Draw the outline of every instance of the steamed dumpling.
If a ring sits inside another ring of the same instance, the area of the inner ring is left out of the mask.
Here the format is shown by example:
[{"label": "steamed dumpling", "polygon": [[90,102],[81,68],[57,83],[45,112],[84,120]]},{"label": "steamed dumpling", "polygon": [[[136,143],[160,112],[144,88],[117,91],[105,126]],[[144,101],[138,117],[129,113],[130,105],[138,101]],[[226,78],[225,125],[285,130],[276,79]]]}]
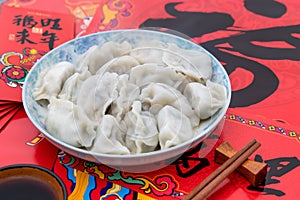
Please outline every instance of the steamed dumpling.
[{"label": "steamed dumpling", "polygon": [[102,75],[94,75],[88,78],[82,85],[78,97],[77,101],[77,105],[83,109],[83,110],[91,120],[95,120],[99,121],[105,115],[113,101],[117,98],[118,94],[117,90],[118,76],[116,73],[111,73],[107,72]]},{"label": "steamed dumpling", "polygon": [[40,76],[35,86],[34,93],[33,91],[33,96],[36,101],[43,100],[48,100],[48,102],[51,97],[57,97],[61,90],[65,81],[73,74],[75,69],[73,64],[63,61],[65,62],[60,62],[58,63],[48,70],[43,71]]},{"label": "steamed dumpling", "polygon": [[146,64],[140,65],[135,67],[131,69],[130,73],[130,77],[129,81],[139,86],[140,87],[142,87],[150,83],[163,83],[173,87],[177,89],[178,88],[184,83],[186,79],[185,76],[180,73],[177,73],[174,69],[158,65],[154,63],[148,63]]},{"label": "steamed dumpling", "polygon": [[77,72],[75,73],[66,80],[61,91],[58,96],[58,98],[63,99],[69,100],[75,103],[77,99],[80,89],[83,83],[87,78],[91,76],[90,72],[88,71],[84,71],[86,72],[79,73]]},{"label": "steamed dumpling", "polygon": [[136,43],[136,47],[137,49],[146,48],[152,48],[165,49],[166,47],[167,46],[163,43],[157,40],[144,40],[142,41],[138,41],[137,45]]},{"label": "steamed dumpling", "polygon": [[189,118],[193,127],[195,127],[199,125],[200,121],[196,114],[190,105],[190,104],[184,95],[182,94],[177,90],[172,87],[165,84],[159,83],[151,83],[142,90],[141,93],[140,98],[143,103],[143,108],[150,111],[152,114],[156,115],[160,110],[162,108],[167,105],[173,106],[175,108],[180,111]]},{"label": "steamed dumpling", "polygon": [[153,115],[152,115],[148,112],[142,110],[141,102],[139,101],[135,101],[132,106],[132,110],[128,112],[125,116],[124,121],[127,127],[127,132],[125,140],[126,146],[130,149],[131,153],[143,153],[147,152],[154,151],[158,144],[158,133],[156,121]]},{"label": "steamed dumpling", "polygon": [[51,98],[48,107],[48,114],[45,122],[47,130],[55,137],[60,140],[66,143],[76,147],[88,147],[92,146],[92,143],[95,137],[96,131],[96,124],[89,120],[81,108],[71,102],[71,101],[53,98]]},{"label": "steamed dumpling", "polygon": [[193,131],[189,118],[183,114],[183,113],[171,106],[167,105],[160,110],[157,116],[158,127],[159,131],[159,142],[161,149],[165,149],[182,143],[192,138],[193,136]]},{"label": "steamed dumpling", "polygon": [[140,88],[136,85],[132,83],[129,83],[129,79],[128,81],[129,75],[127,74],[123,74],[118,77],[118,83],[117,85],[118,97],[112,102],[111,107],[111,111],[110,113],[117,118],[117,120],[121,121],[124,117],[127,112],[129,112],[134,101],[137,100],[140,94]]},{"label": "steamed dumpling", "polygon": [[184,91],[184,95],[186,96],[196,113],[200,118],[201,119],[206,119],[210,117],[217,112],[217,110],[223,107],[227,99],[226,90],[224,86],[213,82],[209,80],[206,82],[206,86],[200,83],[192,82],[194,83],[189,83],[186,87]]},{"label": "steamed dumpling", "polygon": [[212,71],[211,60],[208,54],[199,51],[193,50],[187,50],[179,48],[176,44],[170,43],[167,49],[174,53],[165,52],[163,55],[163,58],[162,58],[165,64],[169,66],[173,66],[176,70],[197,81],[199,82],[203,81],[200,79],[206,80],[210,79],[212,75]]},{"label": "steamed dumpling", "polygon": [[114,58],[103,65],[97,72],[97,74],[102,74],[106,72],[114,72],[120,75],[125,74],[129,74],[130,70],[134,67],[140,64],[139,63],[134,57],[128,55],[124,55],[116,58]]},{"label": "steamed dumpling", "polygon": [[155,63],[159,65],[165,65],[162,59],[163,51],[164,53],[165,46],[164,44],[158,41],[142,41],[144,42],[139,42],[139,43],[136,48],[132,49],[129,54],[131,56],[137,59],[141,64],[150,63]]},{"label": "steamed dumpling", "polygon": [[122,124],[115,119],[112,115],[104,115],[101,121],[101,124],[98,126],[94,143],[92,147],[87,149],[93,152],[100,153],[125,155],[130,153],[124,142],[125,132],[126,130],[124,126],[122,128]]},{"label": "steamed dumpling", "polygon": [[120,56],[126,53],[131,49],[131,45],[128,42],[118,43],[110,41],[111,42],[107,42],[102,45],[96,46],[91,47],[81,58],[78,63],[81,69],[88,66],[88,70],[93,74],[95,74],[99,69],[101,67],[106,63],[112,59]]}]

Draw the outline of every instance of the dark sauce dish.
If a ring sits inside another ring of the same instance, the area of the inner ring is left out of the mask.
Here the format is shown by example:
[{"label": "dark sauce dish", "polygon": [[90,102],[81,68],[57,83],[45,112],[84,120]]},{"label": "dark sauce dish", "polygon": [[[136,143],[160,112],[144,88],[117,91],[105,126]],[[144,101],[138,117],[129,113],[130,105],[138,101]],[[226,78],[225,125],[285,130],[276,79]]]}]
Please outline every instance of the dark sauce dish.
[{"label": "dark sauce dish", "polygon": [[27,200],[35,200],[39,199],[48,200],[67,200],[67,192],[64,184],[60,178],[54,173],[50,170],[41,166],[30,164],[16,164],[14,165],[7,166],[0,168],[0,195],[1,199]]}]

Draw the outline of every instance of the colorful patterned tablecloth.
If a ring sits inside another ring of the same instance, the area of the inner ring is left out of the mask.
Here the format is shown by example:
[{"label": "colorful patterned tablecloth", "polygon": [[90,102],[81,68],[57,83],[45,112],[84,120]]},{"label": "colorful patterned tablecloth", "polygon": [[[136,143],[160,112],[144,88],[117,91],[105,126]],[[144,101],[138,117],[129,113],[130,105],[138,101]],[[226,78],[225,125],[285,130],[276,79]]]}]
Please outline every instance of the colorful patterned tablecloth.
[{"label": "colorful patterned tablecloth", "polygon": [[128,173],[113,169],[106,166],[82,160],[66,154],[49,143],[30,122],[22,108],[13,118],[0,135],[0,145],[2,149],[0,166],[24,163],[40,165],[52,170],[62,179],[65,184],[70,199],[119,199],[180,199],[220,165],[214,163],[214,149],[224,141],[228,141],[235,149],[239,149],[254,137],[263,145],[251,157],[251,159],[268,164],[268,172],[265,183],[256,188],[252,187],[248,181],[240,174],[235,172],[228,177],[216,191],[212,193],[209,199],[274,199],[279,198],[294,199],[298,196],[297,183],[299,178],[300,166],[299,154],[300,150],[300,130],[290,126],[286,126],[280,122],[272,121],[267,122],[261,121],[256,118],[247,118],[239,114],[227,113],[222,126],[214,133],[196,147],[183,154],[180,158],[170,165],[157,171],[142,174]]},{"label": "colorful patterned tablecloth", "polygon": [[[269,165],[265,183],[254,189],[240,173],[233,172],[207,199],[295,199],[299,196],[297,183],[300,177],[300,132],[298,112],[300,105],[299,93],[300,67],[299,47],[300,35],[300,13],[296,11],[300,3],[290,0],[281,1],[269,0],[221,0],[205,1],[186,0],[178,1],[170,0],[150,1],[114,0],[93,1],[77,0],[54,0],[50,1],[34,0],[1,0],[0,24],[4,27],[13,27],[19,29],[10,29],[0,32],[1,73],[0,88],[0,149],[0,167],[13,164],[28,163],[43,166],[55,172],[64,182],[70,199],[180,199],[220,165],[214,163],[214,149],[224,141],[228,141],[235,149],[239,149],[254,137],[263,145],[249,158],[261,162],[265,162]],[[122,172],[103,165],[84,161],[67,154],[50,144],[28,119],[21,103],[22,80],[42,53],[49,51],[49,36],[54,27],[57,34],[62,29],[71,35],[54,41],[54,47],[72,38],[99,31],[127,28],[144,28],[146,27],[160,27],[164,30],[173,30],[184,34],[213,53],[223,64],[230,77],[233,92],[230,107],[219,129],[197,146],[185,153],[171,165],[157,171],[140,174]],[[50,29],[39,29],[35,23],[39,23]],[[11,45],[2,45],[4,41],[8,41],[10,35]],[[45,48],[35,43],[44,42]],[[33,39],[30,34],[38,34]],[[9,8],[15,12],[8,13]],[[49,8],[53,8],[49,14]],[[11,22],[6,16],[10,16]]]}]

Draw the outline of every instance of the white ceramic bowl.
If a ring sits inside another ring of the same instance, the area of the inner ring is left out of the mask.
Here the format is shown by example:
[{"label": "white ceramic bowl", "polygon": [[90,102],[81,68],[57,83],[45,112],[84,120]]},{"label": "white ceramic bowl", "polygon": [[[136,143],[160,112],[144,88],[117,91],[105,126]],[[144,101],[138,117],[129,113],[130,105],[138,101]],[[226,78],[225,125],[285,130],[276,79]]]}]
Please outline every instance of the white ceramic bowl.
[{"label": "white ceramic bowl", "polygon": [[[54,49],[45,55],[36,63],[27,76],[23,88],[23,102],[25,110],[29,118],[32,122],[45,136],[49,141],[62,150],[76,157],[97,163],[101,163],[120,170],[131,172],[145,172],[157,170],[168,165],[190,148],[198,144],[214,131],[221,122],[229,105],[231,97],[231,88],[229,78],[224,68],[215,57],[202,47],[192,42],[175,35],[151,30],[117,30],[113,31],[101,32],[74,39]],[[67,61],[75,63],[78,58],[92,46],[102,44],[110,40],[121,42],[126,40],[134,46],[137,43],[142,40],[157,40],[166,43],[174,43],[184,49],[191,49],[207,53],[212,59],[213,74],[212,81],[224,85],[227,91],[227,100],[225,106],[216,113],[211,119],[206,122],[199,128],[198,133],[194,138],[179,145],[163,150],[140,154],[132,155],[115,155],[96,153],[71,146],[57,139],[48,132],[43,121],[43,112],[44,108],[34,100],[33,95],[34,88],[40,73],[44,70],[51,67],[56,63],[63,61]]]}]

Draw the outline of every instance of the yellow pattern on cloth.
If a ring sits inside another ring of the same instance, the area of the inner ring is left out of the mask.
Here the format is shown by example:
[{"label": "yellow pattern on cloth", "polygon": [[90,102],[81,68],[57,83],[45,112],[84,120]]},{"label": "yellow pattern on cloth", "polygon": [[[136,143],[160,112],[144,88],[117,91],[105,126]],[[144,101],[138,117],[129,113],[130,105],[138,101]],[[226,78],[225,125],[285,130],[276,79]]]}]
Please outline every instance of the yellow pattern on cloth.
[{"label": "yellow pattern on cloth", "polygon": [[76,180],[76,184],[74,189],[70,195],[69,194],[68,200],[85,200],[83,199],[85,191],[88,185],[89,178],[89,174],[85,173],[81,171],[76,170],[74,173],[75,173]]}]

